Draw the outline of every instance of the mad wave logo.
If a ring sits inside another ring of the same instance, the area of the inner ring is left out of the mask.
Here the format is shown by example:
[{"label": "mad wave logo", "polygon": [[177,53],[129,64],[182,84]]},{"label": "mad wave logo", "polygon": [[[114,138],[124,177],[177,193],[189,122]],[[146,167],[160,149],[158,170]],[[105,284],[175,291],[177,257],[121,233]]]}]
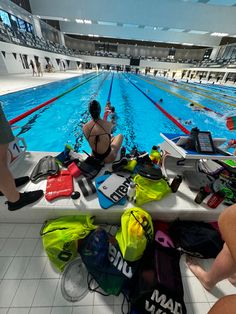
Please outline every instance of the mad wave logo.
[{"label": "mad wave logo", "polygon": [[158,290],[156,289],[155,289],[152,294],[151,298],[150,299],[152,300],[146,300],[145,303],[145,309],[146,311],[151,313],[152,314],[165,314],[169,313],[176,314],[182,314],[183,312],[181,303],[179,303],[170,298],[164,294],[160,294]]},{"label": "mad wave logo", "polygon": [[127,277],[130,278],[133,276],[132,269],[123,258],[120,251],[115,248],[110,242],[109,245],[109,259],[110,261],[113,265],[115,267]]}]

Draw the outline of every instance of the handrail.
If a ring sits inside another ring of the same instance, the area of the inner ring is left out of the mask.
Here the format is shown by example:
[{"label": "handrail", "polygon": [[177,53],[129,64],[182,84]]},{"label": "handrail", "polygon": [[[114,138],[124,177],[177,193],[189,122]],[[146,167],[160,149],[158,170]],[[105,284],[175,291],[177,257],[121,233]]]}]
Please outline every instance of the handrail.
[{"label": "handrail", "polygon": [[159,109],[162,113],[178,127],[186,134],[190,134],[190,131],[188,130],[180,123],[165,110],[157,103],[142,90],[134,83],[125,75],[125,76],[131,84],[135,87],[145,96]]},{"label": "handrail", "polygon": [[14,118],[9,121],[9,124],[12,125],[30,115],[34,112],[57,100],[62,97],[66,94],[81,86],[91,80],[97,77],[102,74],[98,74],[98,75],[93,76],[88,79],[83,81],[66,91],[62,93],[55,97],[54,97],[47,101],[33,108],[18,116]]}]

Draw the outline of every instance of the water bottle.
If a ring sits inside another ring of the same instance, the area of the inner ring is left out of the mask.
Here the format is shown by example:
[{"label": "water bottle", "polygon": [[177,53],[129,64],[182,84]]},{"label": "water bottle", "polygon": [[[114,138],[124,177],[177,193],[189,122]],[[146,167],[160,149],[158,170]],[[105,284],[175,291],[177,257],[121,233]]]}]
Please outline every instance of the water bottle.
[{"label": "water bottle", "polygon": [[78,208],[83,209],[87,208],[86,207],[83,201],[82,201],[80,192],[76,191],[71,194],[71,200],[72,198],[74,205]]},{"label": "water bottle", "polygon": [[154,164],[158,164],[160,162],[161,158],[160,151],[159,153],[158,148],[157,146],[153,146],[149,157],[150,157],[150,158]]},{"label": "water bottle", "polygon": [[182,181],[182,177],[181,175],[177,175],[173,180],[170,186],[171,190],[173,193],[177,192],[178,189]]},{"label": "water bottle", "polygon": [[209,186],[204,186],[206,187],[201,187],[194,200],[195,203],[200,204],[201,204],[206,197],[212,192]]},{"label": "water bottle", "polygon": [[128,186],[127,197],[128,201],[133,202],[135,201],[136,191],[136,184],[132,181],[131,180],[129,187]]}]

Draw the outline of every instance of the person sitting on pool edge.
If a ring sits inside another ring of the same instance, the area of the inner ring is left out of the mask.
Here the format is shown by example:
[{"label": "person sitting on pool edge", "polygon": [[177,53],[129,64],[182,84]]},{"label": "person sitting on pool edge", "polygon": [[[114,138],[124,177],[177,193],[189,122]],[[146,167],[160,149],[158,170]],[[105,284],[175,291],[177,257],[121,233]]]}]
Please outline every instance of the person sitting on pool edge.
[{"label": "person sitting on pool edge", "polygon": [[92,149],[93,156],[99,159],[104,161],[106,163],[112,163],[116,158],[117,154],[121,147],[123,139],[123,135],[122,134],[112,137],[112,130],[113,126],[111,122],[105,121],[100,118],[101,111],[101,107],[98,101],[94,100],[89,103],[89,111],[91,115],[92,119],[83,126],[83,132],[89,144]]}]

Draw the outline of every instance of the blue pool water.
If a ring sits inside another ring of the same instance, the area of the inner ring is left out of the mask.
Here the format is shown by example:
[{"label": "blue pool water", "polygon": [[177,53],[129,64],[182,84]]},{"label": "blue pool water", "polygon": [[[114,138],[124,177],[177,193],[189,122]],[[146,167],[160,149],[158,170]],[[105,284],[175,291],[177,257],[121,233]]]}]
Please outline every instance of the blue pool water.
[{"label": "blue pool water", "polygon": [[[107,100],[113,76],[113,81],[111,93],[111,102],[115,106],[118,117],[117,125],[115,134],[124,133],[124,145],[128,150],[135,146],[142,150],[150,151],[152,146],[161,142],[160,132],[177,133],[183,132],[153,104],[150,99],[160,104],[163,109],[180,122],[189,131],[196,126],[203,131],[209,131],[216,137],[236,138],[236,134],[226,129],[225,117],[229,115],[236,115],[236,89],[213,85],[193,84],[180,83],[176,84],[160,78],[153,78],[120,73],[103,72],[92,79],[54,102],[16,123],[17,127],[14,133],[20,137],[24,137],[30,151],[48,151],[61,152],[66,142],[79,151],[91,151],[82,133],[82,125],[89,120],[88,103],[93,99],[98,99],[103,109]],[[19,92],[0,96],[6,116],[9,120],[73,87],[96,74],[95,73],[53,83]],[[220,114],[220,115],[204,110],[200,111],[192,111],[189,105],[192,101],[196,102]],[[160,97],[164,100],[161,104],[159,102]],[[148,94],[147,98],[141,91]]]}]

